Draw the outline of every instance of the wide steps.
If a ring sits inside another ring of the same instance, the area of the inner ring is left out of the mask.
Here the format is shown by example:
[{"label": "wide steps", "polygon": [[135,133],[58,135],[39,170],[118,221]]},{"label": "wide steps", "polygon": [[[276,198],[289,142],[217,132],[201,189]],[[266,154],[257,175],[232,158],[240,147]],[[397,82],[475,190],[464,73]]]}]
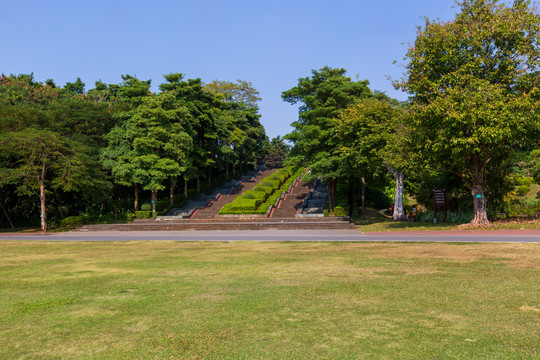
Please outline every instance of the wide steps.
[{"label": "wide steps", "polygon": [[114,224],[86,225],[73,231],[180,231],[243,230],[306,230],[329,229],[352,229],[357,228],[351,222],[349,218],[329,217],[325,218],[295,219],[260,218],[254,219],[244,219],[240,218],[230,219],[189,219],[158,221],[154,220],[136,221],[130,224]]}]

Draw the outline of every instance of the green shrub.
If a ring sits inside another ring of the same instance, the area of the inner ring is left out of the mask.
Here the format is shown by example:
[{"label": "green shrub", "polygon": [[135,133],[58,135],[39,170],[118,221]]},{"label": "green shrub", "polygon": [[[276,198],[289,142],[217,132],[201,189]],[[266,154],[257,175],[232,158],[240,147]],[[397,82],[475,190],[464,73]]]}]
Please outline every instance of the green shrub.
[{"label": "green shrub", "polygon": [[521,185],[517,187],[517,192],[519,196],[524,196],[528,193],[530,189],[529,186],[525,185]]},{"label": "green shrub", "polygon": [[141,211],[150,211],[152,210],[152,206],[151,203],[143,203],[141,206]]},{"label": "green shrub", "polygon": [[509,205],[506,211],[508,217],[513,218],[520,217],[527,218],[531,218],[536,217],[536,214],[540,212],[540,200],[533,200],[531,201],[516,201]]},{"label": "green shrub", "polygon": [[[156,202],[156,211],[162,211],[169,206],[169,201],[168,199],[166,200],[160,200]],[[151,211],[151,208],[150,209]]]},{"label": "green shrub", "polygon": [[60,221],[60,226],[64,227],[71,226],[80,226],[84,225],[84,217],[82,216],[70,216],[65,218]]},{"label": "green shrub", "polygon": [[514,177],[513,180],[516,186],[520,186],[524,185],[529,186],[533,184],[534,182],[533,178],[531,177]]},{"label": "green shrub", "polygon": [[348,207],[336,206],[334,208],[334,216],[348,216]]},{"label": "green shrub", "polygon": [[259,185],[258,185],[253,188],[253,191],[262,192],[263,192],[269,195],[273,193],[273,188],[263,186]]},{"label": "green shrub", "polygon": [[228,204],[227,203],[229,209],[232,210],[255,210],[259,207],[262,202],[260,199],[247,199],[237,198],[232,203]]},{"label": "green shrub", "polygon": [[266,179],[261,182],[260,186],[265,187],[269,187],[275,190],[276,189],[280,188],[280,187],[282,183],[280,180],[276,179]]},{"label": "green shrub", "polygon": [[247,191],[241,196],[245,199],[259,199],[262,201],[266,201],[269,195],[269,193],[262,191],[251,190]]},{"label": "green shrub", "polygon": [[140,219],[144,219],[152,217],[152,212],[150,211],[136,211],[135,214],[135,218]]}]

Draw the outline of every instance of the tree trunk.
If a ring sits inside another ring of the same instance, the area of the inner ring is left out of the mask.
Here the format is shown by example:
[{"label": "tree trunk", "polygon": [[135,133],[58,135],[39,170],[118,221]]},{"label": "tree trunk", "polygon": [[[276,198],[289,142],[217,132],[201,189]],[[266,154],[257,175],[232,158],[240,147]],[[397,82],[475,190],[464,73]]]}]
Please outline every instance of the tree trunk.
[{"label": "tree trunk", "polygon": [[348,214],[351,218],[352,217],[354,205],[354,185],[355,181],[354,177],[350,177],[349,179],[348,198],[348,208],[349,206]]},{"label": "tree trunk", "polygon": [[396,181],[396,185],[395,198],[394,207],[393,220],[396,221],[405,220],[405,214],[403,206],[404,179],[404,171],[396,171],[392,168],[388,168],[390,172],[394,177]]},{"label": "tree trunk", "polygon": [[229,177],[229,165],[227,162],[226,167],[226,178],[228,181]]},{"label": "tree trunk", "polygon": [[471,177],[472,183],[468,184],[473,196],[474,216],[470,224],[472,226],[490,226],[491,224],[487,216],[487,202],[484,193],[484,180],[485,168],[490,159],[485,159],[482,161],[478,156],[474,156],[471,160]]},{"label": "tree trunk", "polygon": [[233,176],[237,175],[236,174],[236,163],[233,163]]},{"label": "tree trunk", "polygon": [[186,179],[184,179],[184,185],[183,194],[184,198],[187,198],[188,194],[188,180]]},{"label": "tree trunk", "polygon": [[212,188],[212,175],[210,170],[208,173],[208,192],[209,194]]},{"label": "tree trunk", "polygon": [[0,207],[1,207],[4,213],[10,224],[11,228],[15,228],[14,225],[11,220],[7,212],[2,204],[3,203],[0,203]]},{"label": "tree trunk", "polygon": [[482,185],[474,185],[476,186],[472,189],[472,193],[474,205],[474,216],[470,224],[474,226],[488,226],[492,223],[488,220],[487,213],[487,202],[484,196],[484,190]]},{"label": "tree trunk", "polygon": [[134,197],[135,195],[134,204],[134,210],[137,211],[138,211],[139,207],[139,184],[135,183],[134,186]]},{"label": "tree trunk", "polygon": [[170,189],[169,200],[169,204],[172,206],[174,203],[174,189],[175,183],[173,177],[171,177],[170,180]]},{"label": "tree trunk", "polygon": [[41,231],[46,233],[47,229],[47,224],[46,205],[46,201],[45,178],[46,166],[47,165],[43,164],[42,169],[42,173],[40,177],[39,178],[40,200],[40,209],[41,215],[40,213],[41,223]]},{"label": "tree trunk", "polygon": [[334,214],[334,203],[337,185],[337,179],[335,178],[329,178],[327,181],[328,186],[329,206],[329,215],[333,216]]},{"label": "tree trunk", "polygon": [[196,187],[197,192],[200,192],[200,175],[197,174],[197,178]]},{"label": "tree trunk", "polygon": [[365,215],[366,211],[365,201],[366,183],[365,177],[363,175],[361,179],[362,181],[362,195],[361,203],[362,211],[362,215]]},{"label": "tree trunk", "polygon": [[152,213],[155,213],[156,211],[157,194],[157,190],[153,190],[151,193]]}]

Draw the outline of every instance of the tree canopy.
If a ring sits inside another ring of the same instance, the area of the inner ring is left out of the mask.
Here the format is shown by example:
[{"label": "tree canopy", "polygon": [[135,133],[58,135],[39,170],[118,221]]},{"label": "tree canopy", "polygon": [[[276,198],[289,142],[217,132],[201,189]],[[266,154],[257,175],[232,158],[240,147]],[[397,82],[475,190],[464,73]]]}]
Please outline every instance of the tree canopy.
[{"label": "tree canopy", "polygon": [[528,1],[516,0],[510,7],[496,0],[466,0],[458,3],[460,11],[454,20],[446,22],[426,20],[424,27],[420,28],[415,42],[407,53],[408,64],[406,78],[398,85],[412,95],[414,102],[410,125],[422,153],[431,166],[459,175],[472,193],[475,215],[472,224],[488,224],[487,213],[486,172],[501,165],[513,150],[515,144],[537,138],[539,128],[538,103],[533,99],[539,88],[530,85],[525,91],[517,91],[520,80],[540,66],[540,18]]}]

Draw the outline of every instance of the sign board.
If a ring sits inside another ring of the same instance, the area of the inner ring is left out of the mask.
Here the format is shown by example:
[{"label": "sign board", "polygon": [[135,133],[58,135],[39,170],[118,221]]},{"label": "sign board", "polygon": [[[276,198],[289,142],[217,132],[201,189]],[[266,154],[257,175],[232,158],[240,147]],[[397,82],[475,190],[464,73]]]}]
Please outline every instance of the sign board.
[{"label": "sign board", "polygon": [[437,208],[439,207],[443,207],[444,211],[444,222],[447,222],[447,216],[446,195],[446,191],[443,187],[443,189],[433,189],[432,196],[433,194],[434,208],[434,217],[436,220],[437,216]]},{"label": "sign board", "polygon": [[476,194],[476,198],[478,199],[482,199],[482,195],[480,194]]},{"label": "sign board", "polygon": [[436,205],[444,205],[446,201],[446,194],[445,189],[433,189],[433,198]]}]

